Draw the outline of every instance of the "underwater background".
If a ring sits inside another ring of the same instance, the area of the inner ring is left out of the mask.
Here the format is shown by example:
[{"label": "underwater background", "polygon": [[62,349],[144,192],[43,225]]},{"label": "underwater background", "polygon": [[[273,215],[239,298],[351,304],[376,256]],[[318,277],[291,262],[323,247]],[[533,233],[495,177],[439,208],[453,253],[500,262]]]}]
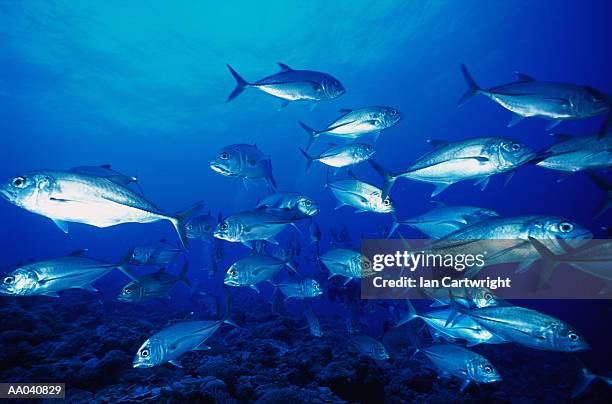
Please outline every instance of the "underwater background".
[{"label": "underwater background", "polygon": [[[321,252],[330,248],[331,234],[347,227],[345,244],[358,251],[361,238],[384,238],[392,218],[374,213],[355,214],[351,208],[334,209],[337,201],[326,187],[326,169],[316,163],[307,173],[300,149],[308,139],[298,120],[320,129],[337,117],[338,109],[387,104],[402,111],[403,121],[380,134],[374,159],[398,170],[430,150],[427,139],[455,140],[480,136],[508,136],[539,150],[554,143],[542,119],[527,119],[508,129],[509,112],[480,96],[458,109],[456,103],[467,88],[458,65],[465,62],[478,83],[486,87],[513,81],[516,70],[540,79],[584,84],[612,93],[610,46],[612,5],[606,1],[469,1],[147,2],[0,1],[0,174],[5,178],[36,169],[59,169],[106,164],[123,173],[137,175],[145,196],[166,212],[176,212],[201,199],[214,217],[251,209],[269,190],[257,185],[245,189],[241,180],[217,175],[208,165],[222,147],[234,143],[256,144],[270,159],[279,190],[306,192],[322,206],[315,220],[322,230]],[[168,365],[147,369],[132,369],[132,356],[145,339],[174,320],[219,318],[225,297],[223,275],[231,263],[250,254],[240,243],[223,243],[223,259],[212,277],[204,244],[193,239],[187,256],[191,288],[178,283],[168,298],[135,305],[115,300],[127,278],[117,270],[95,283],[99,293],[77,290],[62,292],[60,297],[0,298],[0,381],[63,381],[73,401],[209,400],[213,401],[302,402],[421,402],[464,401],[567,402],[581,366],[606,375],[612,357],[609,301],[534,301],[516,302],[565,320],[583,333],[593,350],[576,355],[532,350],[511,344],[475,347],[503,374],[499,384],[472,386],[461,394],[455,381],[440,380],[408,351],[410,336],[395,331],[387,302],[359,302],[358,280],[346,286],[318,266],[305,221],[296,223],[303,232],[287,229],[277,238],[286,246],[293,236],[301,239],[302,252],[298,259],[300,271],[321,281],[325,294],[308,302],[320,319],[324,336],[316,339],[305,331],[304,302],[288,301],[272,312],[273,286],[263,285],[259,294],[249,288],[232,288],[232,317],[242,328],[224,327],[208,341],[213,350],[185,354],[182,370]],[[558,183],[559,172],[526,165],[505,185],[498,175],[484,191],[468,182],[458,183],[434,199],[453,205],[473,205],[493,209],[503,215],[544,214],[568,218],[591,230],[597,238],[607,238],[612,213],[592,219],[605,195],[581,172]],[[163,239],[179,243],[169,223],[128,224],[102,229],[73,223],[65,235],[51,221],[1,201],[0,206],[0,271],[7,272],[25,262],[60,256],[85,247],[89,256],[117,263],[132,247]],[[224,64],[229,63],[245,78],[255,80],[278,71],[277,63],[329,73],[341,81],[347,94],[312,108],[299,101],[281,109],[277,99],[249,89],[229,104],[225,100],[236,84]],[[415,216],[432,208],[430,184],[401,180],[391,191],[400,218]],[[382,362],[355,355],[347,341],[346,318],[357,310],[362,331],[386,343],[391,359]],[[554,132],[578,135],[595,135],[604,119],[597,118],[561,123]],[[351,168],[360,179],[382,186],[381,177],[366,163]],[[611,391],[596,383],[579,400],[602,402]],[[406,238],[423,237],[416,230],[401,229]],[[139,275],[155,269],[135,268]],[[179,273],[180,261],[168,270]],[[349,177],[345,168],[336,177]]]}]

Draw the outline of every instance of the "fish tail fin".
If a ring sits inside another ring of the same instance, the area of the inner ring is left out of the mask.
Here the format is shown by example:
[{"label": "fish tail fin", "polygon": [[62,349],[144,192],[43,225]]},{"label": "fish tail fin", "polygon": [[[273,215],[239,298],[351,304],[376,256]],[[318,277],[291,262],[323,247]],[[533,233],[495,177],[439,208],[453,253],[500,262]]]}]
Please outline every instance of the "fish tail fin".
[{"label": "fish tail fin", "polygon": [[461,62],[461,67],[462,73],[466,82],[468,86],[468,89],[460,99],[458,102],[458,106],[462,106],[466,102],[472,97],[480,92],[481,90],[469,72],[466,66]]},{"label": "fish tail fin", "polygon": [[311,166],[314,159],[313,157],[309,155],[306,151],[301,148],[299,148],[299,149],[306,159],[306,162],[305,171],[308,171]]},{"label": "fish tail fin", "polygon": [[191,284],[190,280],[188,279],[186,275],[188,270],[188,266],[189,266],[188,262],[185,262],[179,274],[179,279],[183,282],[189,287],[191,288],[192,285]]},{"label": "fish tail fin", "polygon": [[296,264],[291,259],[286,261],[286,265],[294,274],[299,275],[299,273]]},{"label": "fish tail fin", "polygon": [[226,102],[230,102],[231,101],[235,98],[246,88],[251,85],[247,81],[242,78],[228,63],[227,66],[230,71],[230,72],[236,81],[236,86],[232,92],[228,97],[226,101]]},{"label": "fish tail fin", "polygon": [[128,263],[132,255],[133,249],[130,249],[122,259],[117,263],[116,268],[118,269],[127,276],[134,281],[139,283],[140,281],[134,274],[130,269],[128,266]]},{"label": "fish tail fin", "polygon": [[381,197],[384,201],[388,195],[393,185],[397,178],[397,176],[392,174],[386,169],[379,164],[372,160],[368,160],[374,169],[383,177],[384,183],[382,192]]},{"label": "fish tail fin", "polygon": [[395,326],[396,327],[406,324],[419,317],[413,305],[410,300],[407,299],[406,301],[408,308],[408,313],[402,318],[399,321]]},{"label": "fish tail fin", "polygon": [[298,121],[299,124],[308,134],[309,135],[307,144],[306,149],[307,150],[309,149],[315,139],[316,140],[319,136],[320,134],[321,133],[313,129],[304,123],[300,121]]},{"label": "fish tail fin", "polygon": [[576,383],[572,390],[571,398],[575,398],[579,396],[584,393],[584,392],[595,379],[600,378],[600,376],[593,373],[587,368],[582,368],[579,375]]},{"label": "fish tail fin", "polygon": [[190,217],[198,211],[204,206],[204,202],[197,202],[186,209],[177,213],[174,217],[170,217],[169,219],[174,226],[180,239],[182,245],[184,249],[188,249],[188,239],[186,233],[185,227],[186,223]]}]

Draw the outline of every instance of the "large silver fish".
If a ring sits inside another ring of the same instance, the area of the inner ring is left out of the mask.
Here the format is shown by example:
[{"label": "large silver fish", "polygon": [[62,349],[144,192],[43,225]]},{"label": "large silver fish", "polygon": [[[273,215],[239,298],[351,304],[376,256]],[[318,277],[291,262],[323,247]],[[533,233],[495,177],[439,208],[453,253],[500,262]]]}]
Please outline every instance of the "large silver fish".
[{"label": "large silver fish", "polygon": [[228,217],[221,221],[217,226],[214,232],[214,237],[231,242],[241,242],[248,246],[251,241],[265,240],[273,244],[278,244],[274,237],[289,225],[293,223],[290,220],[284,219],[266,211],[258,210],[256,211],[244,212],[235,214]]},{"label": "large silver fish", "polygon": [[341,248],[335,248],[328,251],[319,257],[320,261],[329,270],[329,279],[335,276],[341,276],[346,278],[344,285],[348,284],[353,278],[363,278],[371,276],[375,274],[370,261],[360,253],[352,250]]},{"label": "large silver fish", "polygon": [[291,260],[283,260],[263,254],[254,254],[239,260],[232,264],[225,275],[224,284],[231,286],[242,287],[247,286],[259,293],[258,284],[267,281],[272,283],[274,276],[278,273],[286,266],[290,268],[295,274],[297,271]]},{"label": "large silver fish", "polygon": [[538,166],[550,169],[569,172],[575,172],[590,169],[607,168],[612,167],[612,137],[599,138],[595,136],[576,137],[567,135],[554,135],[562,141],[550,147],[541,154],[545,157],[542,160],[537,162]]},{"label": "large silver fish", "polygon": [[46,295],[44,296],[58,297],[57,292],[74,288],[97,292],[97,290],[92,284],[96,281],[116,268],[131,278],[137,280],[131,273],[125,264],[125,261],[117,264],[108,263],[84,256],[85,250],[78,250],[67,256],[31,263],[18,268],[4,276],[0,285],[0,294],[4,295],[19,296]]},{"label": "large silver fish", "polygon": [[418,230],[426,235],[430,238],[440,239],[460,229],[478,222],[495,217],[499,217],[499,214],[489,209],[470,206],[448,206],[441,202],[436,202],[436,208],[425,213],[406,220],[399,220],[393,224],[387,237],[392,235],[399,225],[404,225],[412,227]]},{"label": "large silver fish", "polygon": [[141,302],[157,298],[163,298],[168,296],[168,291],[177,283],[181,281],[188,286],[192,286],[186,275],[188,269],[188,265],[186,262],[178,276],[168,273],[165,267],[153,273],[139,277],[137,281],[132,281],[122,288],[121,292],[116,299],[123,302]]},{"label": "large silver fish", "polygon": [[446,344],[436,344],[426,347],[419,348],[417,351],[423,353],[431,362],[435,367],[440,376],[444,377],[453,376],[459,378],[462,382],[460,390],[462,392],[466,389],[471,382],[478,383],[490,383],[497,382],[502,380],[501,376],[490,362],[484,357],[467,349],[456,345]]},{"label": "large silver fish", "polygon": [[586,118],[601,114],[610,110],[610,104],[609,97],[599,91],[587,86],[582,86],[566,83],[538,81],[522,73],[517,73],[519,81],[488,89],[483,89],[478,86],[468,71],[465,65],[461,64],[462,72],[469,88],[459,102],[461,106],[474,95],[481,94],[489,98],[514,114],[508,126],[513,126],[527,117],[537,117],[553,121],[548,126],[549,130],[562,121]]},{"label": "large silver fish", "polygon": [[268,186],[272,188],[276,188],[276,182],[272,173],[272,168],[271,159],[263,154],[256,145],[240,144],[235,144],[226,146],[218,152],[217,157],[209,163],[212,170],[225,176],[242,178],[246,188],[248,181],[260,179],[265,181]]},{"label": "large silver fish", "polygon": [[335,209],[338,209],[346,205],[356,208],[358,213],[365,212],[388,213],[394,214],[395,210],[391,199],[387,196],[383,198],[381,189],[358,179],[349,171],[352,178],[330,182],[326,184],[332,192],[338,201],[338,203]]},{"label": "large silver fish", "polygon": [[[529,236],[541,241],[554,252],[563,252],[563,246],[559,240],[566,240],[563,242],[577,247],[592,237],[592,233],[585,228],[569,220],[552,216],[519,216],[503,218],[492,218],[461,229],[432,244],[432,250],[438,253],[455,253],[471,251],[476,254],[480,254],[484,251],[488,252],[485,261],[485,266],[500,264],[520,263],[517,272],[526,271],[540,256],[538,252],[529,241]],[[472,276],[481,268],[474,266],[465,275]]]},{"label": "large silver fish", "polygon": [[342,114],[339,118],[332,122],[324,130],[316,130],[299,121],[300,126],[309,134],[308,144],[306,149],[308,150],[313,141],[322,135],[328,135],[350,140],[369,134],[374,134],[374,141],[376,141],[381,131],[391,127],[399,123],[402,118],[402,114],[395,108],[384,106],[372,106],[353,110],[349,109],[340,109]]},{"label": "large silver fish", "polygon": [[396,326],[400,326],[418,318],[424,321],[429,327],[452,343],[456,339],[460,339],[466,341],[468,347],[483,343],[486,344],[499,344],[507,342],[497,336],[468,316],[459,316],[450,324],[448,320],[452,315],[453,312],[451,308],[431,311],[420,315],[416,312],[411,302],[407,301],[409,312],[400,320]]},{"label": "large silver fish", "polygon": [[283,100],[281,107],[287,106],[288,102],[302,100],[315,102],[334,99],[344,94],[345,90],[341,83],[329,74],[314,71],[304,70],[295,70],[282,63],[277,63],[282,71],[252,83],[245,81],[229,64],[227,66],[237,83],[235,88],[228,98],[227,102],[231,101],[241,93],[245,88],[255,88]]},{"label": "large silver fish", "polygon": [[384,179],[383,198],[388,195],[392,186],[398,178],[402,178],[435,184],[436,187],[431,196],[434,197],[456,182],[467,180],[473,180],[484,189],[488,183],[491,176],[513,170],[534,158],[536,154],[528,147],[522,143],[511,139],[499,137],[483,137],[451,142],[436,140],[428,141],[435,149],[418,159],[403,172],[393,174],[372,160],[370,162],[376,170]]},{"label": "large silver fish", "polygon": [[375,360],[380,361],[389,359],[389,355],[385,347],[382,343],[371,337],[367,335],[357,335],[350,338],[350,342],[357,350],[361,354],[369,357]]},{"label": "large silver fish", "polygon": [[185,222],[191,215],[201,208],[202,203],[198,203],[187,209],[172,216],[166,214],[142,196],[121,183],[113,181],[112,177],[102,177],[70,171],[36,171],[15,177],[0,186],[0,194],[10,202],[26,210],[50,218],[65,232],[69,231],[66,222],[83,223],[98,227],[107,227],[125,223],[149,223],[165,220],[170,221],[175,228],[183,245],[187,247],[187,239],[184,229]]},{"label": "large silver fish", "polygon": [[371,158],[375,151],[371,145],[358,143],[352,143],[354,144],[342,145],[333,145],[321,153],[317,156],[312,156],[302,149],[300,150],[307,160],[306,166],[306,170],[308,170],[312,164],[313,161],[318,161],[328,166],[338,168],[351,166],[368,160]]},{"label": "large silver fish", "polygon": [[205,343],[224,323],[238,327],[232,320],[227,317],[225,319],[210,321],[187,321],[178,323],[163,329],[153,335],[143,343],[137,352],[132,363],[134,368],[149,368],[163,364],[168,363],[178,367],[182,367],[178,361],[179,357],[190,351],[197,350],[207,350],[211,348]]},{"label": "large silver fish", "polygon": [[296,220],[309,218],[314,216],[319,213],[320,208],[319,204],[312,198],[304,194],[296,192],[279,192],[269,195],[257,203],[257,208],[289,220]]},{"label": "large silver fish", "polygon": [[589,346],[583,337],[570,325],[556,318],[534,310],[517,306],[495,306],[461,311],[458,315],[467,315],[502,339],[536,349],[566,352],[572,352],[588,350]]}]

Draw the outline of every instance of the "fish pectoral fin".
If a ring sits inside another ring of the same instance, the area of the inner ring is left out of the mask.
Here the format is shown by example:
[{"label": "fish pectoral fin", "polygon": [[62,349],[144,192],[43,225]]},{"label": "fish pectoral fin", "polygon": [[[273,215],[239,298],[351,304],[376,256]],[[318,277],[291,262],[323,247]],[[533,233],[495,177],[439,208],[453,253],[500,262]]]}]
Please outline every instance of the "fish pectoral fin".
[{"label": "fish pectoral fin", "polygon": [[343,286],[345,286],[352,280],[354,279],[351,277],[349,277],[344,281]]},{"label": "fish pectoral fin", "polygon": [[55,219],[51,219],[61,231],[67,234],[69,231],[68,224],[67,222]]},{"label": "fish pectoral fin", "polygon": [[489,176],[476,180],[474,184],[477,186],[480,186],[481,191],[484,191],[488,185],[490,180],[490,176]]},{"label": "fish pectoral fin", "polygon": [[546,129],[548,131],[552,130],[554,128],[562,122],[564,121],[560,119],[556,120],[554,120],[550,122],[547,124]]},{"label": "fish pectoral fin", "polygon": [[525,119],[525,117],[521,115],[517,114],[513,114],[511,118],[511,119],[507,125],[507,127],[512,127],[516,125],[520,122]]},{"label": "fish pectoral fin", "polygon": [[460,391],[462,394],[469,385],[470,383],[470,380],[468,379],[464,379],[461,384],[460,389]]},{"label": "fish pectoral fin", "polygon": [[86,284],[88,285],[82,285],[78,287],[80,289],[89,291],[94,292],[98,292],[99,290],[95,288],[95,287],[90,284]]},{"label": "fish pectoral fin", "polygon": [[249,286],[252,290],[253,290],[257,292],[259,295],[260,293],[260,291],[258,287],[256,287],[258,286],[254,284]]},{"label": "fish pectoral fin", "polygon": [[431,195],[432,198],[435,197],[445,190],[451,185],[454,183],[438,183],[435,188]]},{"label": "fish pectoral fin", "polygon": [[181,368],[182,370],[183,366],[177,361],[179,360],[171,360],[167,362],[178,368]]},{"label": "fish pectoral fin", "polygon": [[59,298],[59,295],[55,292],[46,292],[48,293],[43,293],[44,296],[52,297],[57,298]]},{"label": "fish pectoral fin", "polygon": [[196,350],[203,351],[212,349],[211,347],[204,342],[201,343],[192,350]]}]

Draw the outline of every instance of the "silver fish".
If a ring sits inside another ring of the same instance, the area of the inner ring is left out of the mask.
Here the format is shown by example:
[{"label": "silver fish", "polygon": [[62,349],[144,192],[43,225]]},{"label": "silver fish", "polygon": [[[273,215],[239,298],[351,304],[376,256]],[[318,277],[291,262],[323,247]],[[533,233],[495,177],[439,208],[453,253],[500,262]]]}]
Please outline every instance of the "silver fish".
[{"label": "silver fish", "polygon": [[288,102],[302,100],[315,102],[334,99],[344,94],[345,90],[341,83],[329,74],[314,71],[302,70],[295,70],[282,63],[277,63],[282,71],[252,83],[245,80],[229,65],[227,66],[237,83],[235,88],[228,98],[227,102],[231,101],[241,93],[245,88],[255,88],[283,100],[281,107],[287,106]]},{"label": "silver fish", "polygon": [[133,249],[129,259],[129,263],[135,265],[147,265],[168,264],[174,260],[183,253],[183,250],[170,243],[165,239],[160,240],[160,241],[146,245],[138,246]]},{"label": "silver fish", "polygon": [[165,267],[155,272],[138,278],[138,281],[132,281],[122,288],[121,292],[116,299],[123,302],[140,302],[158,298],[163,298],[168,296],[168,292],[176,283],[180,281],[184,283],[188,286],[192,286],[186,276],[188,265],[186,262],[178,276],[172,274],[166,271]]},{"label": "silver fish", "polygon": [[178,323],[163,329],[153,335],[144,342],[138,350],[134,358],[133,363],[133,368],[149,368],[163,364],[168,363],[178,367],[182,367],[178,361],[179,357],[190,351],[197,350],[207,350],[211,348],[206,345],[206,341],[225,323],[233,326],[238,327],[231,319],[227,318],[221,320],[207,321],[187,321]]},{"label": "silver fish", "polygon": [[316,337],[321,337],[323,334],[321,328],[320,323],[316,315],[310,307],[303,311],[305,316],[306,317],[310,334]]},{"label": "silver fish", "polygon": [[412,180],[434,184],[436,187],[431,196],[438,195],[454,183],[467,180],[475,180],[477,185],[485,189],[492,175],[511,171],[533,159],[536,155],[531,149],[522,143],[511,139],[499,137],[483,137],[451,142],[436,140],[427,141],[436,148],[418,159],[403,172],[393,174],[383,167],[372,160],[370,162],[376,170],[384,179],[383,198],[388,195],[392,186],[398,178],[406,178]]},{"label": "silver fish", "polygon": [[459,102],[460,106],[473,96],[479,94],[483,95],[515,114],[508,125],[510,127],[515,125],[527,117],[537,117],[553,121],[546,128],[551,129],[563,120],[570,120],[586,118],[607,112],[610,108],[610,102],[604,94],[599,91],[587,86],[582,86],[566,83],[538,81],[523,73],[517,73],[519,81],[485,90],[479,87],[469,73],[465,65],[461,64],[462,72],[469,88]]},{"label": "silver fish", "polygon": [[416,351],[423,353],[431,362],[442,377],[454,376],[458,378],[462,381],[460,391],[463,392],[471,382],[478,383],[490,383],[497,382],[502,380],[501,376],[490,362],[484,357],[474,352],[456,345],[446,344],[437,344],[427,347],[420,348]]},{"label": "silver fish", "polygon": [[213,234],[217,224],[222,218],[221,214],[215,219],[209,211],[208,214],[194,217],[188,220],[185,225],[185,231],[187,238],[192,239],[197,239],[208,242],[212,241],[213,237]]},{"label": "silver fish", "polygon": [[385,106],[372,106],[353,110],[349,109],[340,109],[342,115],[322,130],[314,130],[304,123],[299,122],[300,126],[309,134],[308,144],[306,149],[307,151],[313,141],[322,135],[328,135],[342,138],[352,140],[368,134],[374,134],[374,141],[376,141],[381,131],[396,125],[402,118],[401,112],[394,108]]},{"label": "silver fish", "polygon": [[451,323],[447,322],[453,312],[451,308],[432,311],[418,315],[411,302],[407,301],[409,312],[400,320],[396,326],[400,326],[418,318],[422,320],[431,328],[452,342],[456,339],[460,339],[466,341],[468,347],[483,343],[488,344],[499,344],[507,342],[497,336],[468,316],[459,316]]},{"label": "silver fish", "polygon": [[328,270],[330,272],[329,279],[335,276],[341,276],[346,278],[344,285],[348,284],[353,278],[362,278],[371,276],[375,274],[373,270],[372,265],[368,258],[363,256],[359,253],[348,249],[339,248],[335,248],[328,251],[324,254],[320,256],[320,261]]},{"label": "silver fish", "polygon": [[[461,251],[488,251],[485,261],[485,266],[507,263],[520,263],[517,272],[522,272],[528,269],[536,260],[540,258],[539,254],[529,241],[529,236],[541,241],[554,252],[564,251],[559,240],[564,240],[573,246],[577,247],[592,237],[592,233],[583,227],[569,220],[552,216],[541,216],[533,215],[502,218],[494,218],[479,222],[450,234],[445,238],[435,242],[432,246],[435,253],[447,253]],[[465,274],[469,277],[481,268],[473,267]]]},{"label": "silver fish", "polygon": [[338,201],[338,203],[335,209],[338,209],[346,205],[356,208],[358,213],[365,212],[388,213],[394,214],[395,210],[392,201],[389,197],[382,197],[382,191],[378,188],[368,183],[358,180],[350,171],[349,173],[353,178],[329,182],[326,184],[332,192]]},{"label": "silver fish", "polygon": [[289,267],[294,273],[297,273],[295,266],[290,260],[283,260],[263,254],[253,254],[232,264],[225,275],[224,284],[230,286],[235,286],[239,287],[248,286],[259,293],[258,284],[265,281],[272,282],[275,275],[281,271],[285,266]]},{"label": "silver fish", "polygon": [[214,237],[231,242],[239,242],[247,244],[252,241],[264,240],[276,245],[279,243],[273,238],[292,222],[272,214],[265,211],[257,211],[237,213],[226,218],[218,224],[214,232]]},{"label": "silver fish", "polygon": [[548,148],[542,153],[544,157],[541,161],[537,162],[538,166],[550,169],[568,172],[575,172],[590,169],[607,168],[612,167],[612,137],[605,137],[600,139],[596,136],[575,137],[566,135],[555,135],[563,140],[562,141]]},{"label": "silver fish", "polygon": [[308,170],[312,164],[313,161],[317,161],[329,166],[337,168],[346,167],[350,166],[369,160],[375,152],[374,148],[371,145],[358,143],[352,143],[354,144],[342,145],[333,145],[321,153],[317,156],[312,156],[302,149],[300,149],[307,161],[306,166],[306,170]]},{"label": "silver fish", "polygon": [[22,266],[4,276],[0,285],[0,295],[22,296],[43,295],[53,297],[58,297],[57,292],[74,288],[97,292],[97,290],[92,284],[96,281],[116,268],[120,270],[130,278],[137,280],[125,265],[124,261],[117,264],[108,263],[84,256],[85,250],[78,250],[67,256],[33,263]]},{"label": "silver fish", "polygon": [[460,310],[460,314],[468,316],[504,340],[536,349],[565,352],[576,352],[590,349],[585,339],[570,325],[556,318],[534,310],[517,306],[494,306],[468,310]]},{"label": "silver fish", "polygon": [[0,194],[10,202],[26,210],[49,218],[55,222],[62,231],[68,232],[67,221],[87,224],[98,227],[107,227],[125,223],[149,223],[165,220],[171,221],[176,230],[183,245],[187,247],[187,240],[184,229],[185,222],[191,215],[201,208],[201,202],[173,216],[167,215],[136,192],[109,178],[67,171],[37,171],[18,176],[0,185]]},{"label": "silver fish", "polygon": [[288,300],[292,298],[299,299],[311,298],[319,296],[323,294],[323,290],[321,288],[319,284],[316,280],[310,278],[306,278],[296,282],[292,281],[278,284],[276,285],[283,294],[285,296],[285,300]]},{"label": "silver fish", "polygon": [[406,225],[414,228],[431,238],[440,239],[462,228],[490,218],[499,217],[499,214],[491,210],[483,208],[470,206],[448,206],[440,202],[436,202],[437,207],[425,213],[406,220],[399,220],[393,224],[387,237],[390,237],[399,225]]},{"label": "silver fish", "polygon": [[269,195],[257,203],[257,209],[263,209],[278,216],[292,220],[305,219],[317,215],[320,210],[319,204],[312,198],[306,195],[296,192],[280,192]]},{"label": "silver fish", "polygon": [[440,287],[442,288],[419,288],[420,291],[429,298],[435,301],[429,306],[434,307],[447,306],[451,305],[451,298],[456,303],[466,308],[487,307],[501,304],[501,301],[494,295],[490,289],[485,287],[477,288],[454,288],[452,289]]},{"label": "silver fish", "polygon": [[366,335],[357,335],[351,337],[350,341],[353,346],[358,350],[358,352],[375,360],[380,361],[389,359],[389,355],[385,347],[382,343],[371,337]]},{"label": "silver fish", "polygon": [[242,178],[246,187],[247,181],[259,179],[264,180],[269,187],[276,188],[276,182],[272,173],[272,168],[271,159],[263,154],[256,145],[240,144],[233,144],[225,147],[219,151],[216,158],[209,163],[212,170],[225,176],[232,177]]},{"label": "silver fish", "polygon": [[[593,240],[577,248],[574,248],[568,245],[563,246],[567,252],[559,254],[555,254],[541,242],[534,238],[530,237],[529,241],[542,257],[550,264],[541,271],[546,272],[551,271],[556,266],[562,263],[602,279],[608,282],[612,282],[612,240]],[[542,276],[548,276],[547,273]]]}]

